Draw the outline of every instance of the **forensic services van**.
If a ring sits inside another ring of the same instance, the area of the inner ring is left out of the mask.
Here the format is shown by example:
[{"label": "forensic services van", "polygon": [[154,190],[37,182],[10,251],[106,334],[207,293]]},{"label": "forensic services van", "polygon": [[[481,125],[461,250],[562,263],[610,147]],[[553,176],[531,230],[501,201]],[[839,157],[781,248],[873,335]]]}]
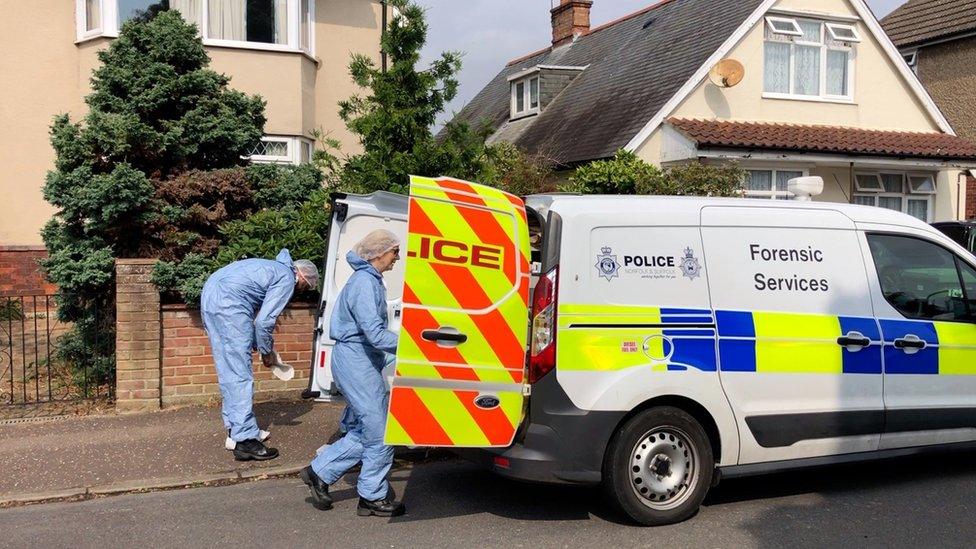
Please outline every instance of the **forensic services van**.
[{"label": "forensic services van", "polygon": [[[976,439],[976,258],[939,231],[907,215],[883,209],[843,204],[739,199],[553,195],[518,198],[495,189],[453,179],[413,177],[409,197],[380,192],[367,196],[335,195],[312,378],[306,396],[327,399],[335,393],[329,367],[333,342],[327,337],[332,305],[351,271],[343,256],[357,241],[375,228],[386,228],[403,237],[402,260],[386,277],[391,328],[401,334],[395,364],[390,366],[391,390],[386,439],[392,445],[453,447],[507,477],[552,483],[597,484],[633,520],[650,526],[691,517],[717,479],[780,469],[902,454],[942,446],[964,446]],[[807,178],[790,183],[794,193],[806,197],[818,185]]]}]

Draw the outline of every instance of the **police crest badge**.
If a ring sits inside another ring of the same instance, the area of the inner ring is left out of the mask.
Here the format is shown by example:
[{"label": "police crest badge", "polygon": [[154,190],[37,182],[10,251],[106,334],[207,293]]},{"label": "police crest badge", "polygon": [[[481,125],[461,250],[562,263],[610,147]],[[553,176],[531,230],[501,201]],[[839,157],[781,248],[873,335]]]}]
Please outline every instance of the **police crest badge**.
[{"label": "police crest badge", "polygon": [[684,250],[685,255],[681,260],[679,266],[684,276],[692,280],[696,278],[700,277],[701,266],[699,261],[694,255],[694,251],[689,247]]},{"label": "police crest badge", "polygon": [[597,255],[597,261],[595,265],[598,272],[599,276],[606,278],[609,281],[616,277],[619,277],[619,264],[616,255],[612,255],[612,249],[606,246],[601,248],[602,253]]}]

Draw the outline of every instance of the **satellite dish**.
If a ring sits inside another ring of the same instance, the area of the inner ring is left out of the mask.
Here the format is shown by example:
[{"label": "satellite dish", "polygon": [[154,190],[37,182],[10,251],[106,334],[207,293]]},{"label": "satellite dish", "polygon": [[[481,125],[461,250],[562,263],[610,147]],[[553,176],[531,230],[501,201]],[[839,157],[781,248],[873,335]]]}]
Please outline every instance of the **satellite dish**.
[{"label": "satellite dish", "polygon": [[712,83],[719,87],[726,88],[734,87],[742,81],[745,75],[745,69],[742,63],[737,60],[729,58],[716,63],[709,72],[709,77]]}]

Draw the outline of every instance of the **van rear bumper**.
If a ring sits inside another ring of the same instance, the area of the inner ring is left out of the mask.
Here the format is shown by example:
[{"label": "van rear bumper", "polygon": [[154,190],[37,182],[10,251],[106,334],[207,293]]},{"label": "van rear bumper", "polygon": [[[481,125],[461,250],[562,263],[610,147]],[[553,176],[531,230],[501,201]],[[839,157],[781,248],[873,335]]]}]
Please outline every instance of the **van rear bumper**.
[{"label": "van rear bumper", "polygon": [[516,443],[507,448],[479,449],[458,449],[457,453],[463,457],[475,462],[504,477],[543,483],[589,485],[597,484],[601,481],[604,456],[609,441],[626,412],[606,411],[587,411],[576,408],[558,383],[555,373],[551,373],[533,386],[529,404],[528,423],[520,432]]}]

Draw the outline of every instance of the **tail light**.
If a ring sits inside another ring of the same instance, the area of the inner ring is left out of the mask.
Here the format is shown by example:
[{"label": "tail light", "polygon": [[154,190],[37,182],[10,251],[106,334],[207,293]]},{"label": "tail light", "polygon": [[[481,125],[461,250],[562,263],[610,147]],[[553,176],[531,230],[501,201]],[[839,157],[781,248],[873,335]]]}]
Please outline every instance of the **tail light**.
[{"label": "tail light", "polygon": [[529,382],[534,383],[543,377],[555,367],[556,355],[556,339],[558,266],[539,278],[533,294],[530,356],[529,363]]}]

